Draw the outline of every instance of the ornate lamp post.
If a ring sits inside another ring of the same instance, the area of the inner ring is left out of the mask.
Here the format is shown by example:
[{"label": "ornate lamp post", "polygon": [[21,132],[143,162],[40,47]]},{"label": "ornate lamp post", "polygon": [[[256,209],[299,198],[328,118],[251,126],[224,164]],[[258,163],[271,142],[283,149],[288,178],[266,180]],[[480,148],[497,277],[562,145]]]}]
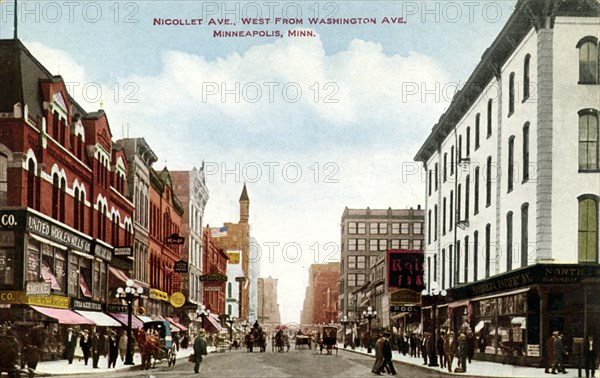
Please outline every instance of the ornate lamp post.
[{"label": "ornate lamp post", "polygon": [[371,322],[377,315],[377,311],[373,309],[373,307],[372,306],[368,306],[367,310],[363,312],[363,318],[366,318],[368,321],[368,326],[367,353],[371,353],[372,348],[371,345]]},{"label": "ornate lamp post", "polygon": [[133,365],[132,344],[133,346],[132,333],[132,321],[133,303],[135,299],[140,297],[143,292],[143,288],[138,286],[137,290],[133,287],[135,282],[131,279],[126,281],[126,288],[119,287],[117,290],[116,298],[126,301],[127,305],[128,314],[127,333],[127,344],[126,355],[124,365]]},{"label": "ornate lamp post", "polygon": [[206,317],[210,316],[210,310],[205,307],[202,303],[196,311],[198,317],[201,317],[201,325],[204,330],[205,328],[204,322]]},{"label": "ornate lamp post", "polygon": [[429,366],[438,366],[436,350],[437,340],[436,336],[437,322],[437,301],[442,300],[447,294],[446,290],[441,290],[434,289],[429,291],[425,288],[422,292],[422,296],[431,298],[432,304],[432,317],[433,325],[432,334],[433,346],[431,354]]},{"label": "ornate lamp post", "polygon": [[229,326],[229,330],[230,342],[232,342],[232,329],[234,322],[235,324],[236,318],[234,317],[227,319],[226,322]]},{"label": "ornate lamp post", "polygon": [[340,322],[343,326],[344,338],[344,349],[348,343],[347,344],[347,339],[346,328],[349,323],[350,325],[350,321],[346,314],[344,316],[340,321]]}]

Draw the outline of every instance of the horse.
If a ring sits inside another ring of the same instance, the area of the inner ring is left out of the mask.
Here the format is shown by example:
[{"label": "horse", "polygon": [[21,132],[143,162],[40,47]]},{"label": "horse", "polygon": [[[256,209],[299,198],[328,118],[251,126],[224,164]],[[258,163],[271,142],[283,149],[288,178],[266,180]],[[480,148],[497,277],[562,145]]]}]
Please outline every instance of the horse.
[{"label": "horse", "polygon": [[136,340],[140,351],[141,359],[141,370],[149,369],[151,364],[152,358],[156,360],[159,348],[159,341],[157,336],[147,334],[143,329],[134,330]]}]

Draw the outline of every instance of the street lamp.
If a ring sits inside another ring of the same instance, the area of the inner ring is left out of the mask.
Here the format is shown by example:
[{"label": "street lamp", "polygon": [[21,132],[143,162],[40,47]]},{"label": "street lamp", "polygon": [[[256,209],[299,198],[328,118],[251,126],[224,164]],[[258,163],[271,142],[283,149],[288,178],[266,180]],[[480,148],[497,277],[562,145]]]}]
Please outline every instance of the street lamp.
[{"label": "street lamp", "polygon": [[367,353],[371,353],[372,348],[371,347],[371,322],[377,315],[377,311],[372,308],[374,307],[368,306],[367,310],[363,312],[363,318],[366,318],[368,321],[368,330],[367,349]]},{"label": "street lamp", "polygon": [[232,342],[232,329],[234,322],[235,324],[236,318],[234,317],[227,319],[226,322],[229,326],[229,330],[230,342]]},{"label": "street lamp", "polygon": [[422,296],[430,297],[432,301],[432,316],[433,320],[432,341],[431,355],[430,359],[429,366],[438,366],[436,350],[437,341],[436,337],[437,319],[437,301],[444,298],[447,294],[446,290],[441,290],[434,289],[429,291],[425,288],[422,292]]},{"label": "street lamp", "polygon": [[204,319],[209,316],[210,316],[210,310],[205,307],[202,303],[196,311],[198,317],[201,317],[201,325],[203,329],[205,329],[204,324]]},{"label": "street lamp", "polygon": [[133,287],[135,282],[131,278],[126,281],[126,288],[118,287],[116,297],[118,299],[125,300],[127,304],[128,315],[127,330],[127,344],[126,355],[124,365],[134,365],[133,361],[132,348],[133,342],[131,332],[132,334],[132,321],[133,303],[135,299],[140,297],[143,292],[143,288],[138,286],[137,290]]},{"label": "street lamp", "polygon": [[346,348],[347,342],[346,326],[350,323],[350,321],[346,314],[340,321],[344,328],[343,327],[344,339],[344,348]]}]

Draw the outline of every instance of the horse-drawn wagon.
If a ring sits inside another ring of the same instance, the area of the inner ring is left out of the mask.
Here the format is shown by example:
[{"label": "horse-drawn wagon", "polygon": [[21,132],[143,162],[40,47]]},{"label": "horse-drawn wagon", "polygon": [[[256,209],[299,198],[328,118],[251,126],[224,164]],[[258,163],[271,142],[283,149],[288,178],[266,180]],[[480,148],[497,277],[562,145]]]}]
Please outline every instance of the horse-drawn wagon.
[{"label": "horse-drawn wagon", "polygon": [[167,320],[156,320],[149,322],[145,322],[143,328],[136,331],[136,337],[142,358],[142,369],[148,369],[155,366],[157,361],[166,360],[169,366],[174,365],[176,361],[176,350],[174,347],[170,324]]},{"label": "horse-drawn wagon", "polygon": [[338,350],[337,345],[337,327],[333,326],[323,326],[322,329],[321,338],[319,342],[320,353],[322,353],[325,348],[327,354],[332,354],[333,349],[335,349],[337,355]]}]

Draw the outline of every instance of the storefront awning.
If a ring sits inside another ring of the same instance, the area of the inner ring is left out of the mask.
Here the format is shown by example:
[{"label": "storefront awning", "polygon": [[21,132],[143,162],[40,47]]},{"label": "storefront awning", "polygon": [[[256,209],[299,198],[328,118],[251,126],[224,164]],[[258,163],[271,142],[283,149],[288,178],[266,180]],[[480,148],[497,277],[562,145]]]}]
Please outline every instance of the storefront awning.
[{"label": "storefront awning", "polygon": [[31,308],[47,316],[55,319],[61,324],[94,324],[92,321],[70,310],[66,309],[59,309],[36,306],[31,305]]},{"label": "storefront awning", "polygon": [[153,320],[153,319],[147,316],[140,315],[136,315],[143,323],[150,322],[154,321]]},{"label": "storefront awning", "polygon": [[472,301],[475,300],[479,301],[480,300],[491,299],[495,298],[500,297],[524,293],[530,290],[529,286],[528,288],[519,289],[509,292],[505,292],[487,296],[473,298]]},{"label": "storefront awning", "polygon": [[448,304],[448,309],[452,309],[463,306],[468,306],[470,301],[471,300],[461,300],[463,301],[459,301],[451,303]]},{"label": "storefront awning", "polygon": [[220,323],[214,314],[209,314],[209,316],[204,317],[204,320],[203,325],[207,332],[212,333],[217,333],[222,331],[223,329],[220,324]]},{"label": "storefront awning", "polygon": [[[109,265],[109,270],[110,272],[116,279],[124,284],[130,279],[125,272],[124,272],[120,269],[110,266]],[[134,281],[134,283],[133,288],[143,287]]]},{"label": "storefront awning", "polygon": [[101,312],[93,311],[75,310],[75,312],[86,318],[90,320],[98,326],[109,327],[120,327],[121,325],[119,322],[107,315]]},{"label": "storefront awning", "polygon": [[[125,313],[110,313],[111,316],[119,321],[123,326],[127,327],[128,323],[128,315]],[[132,329],[139,329],[143,328],[143,322],[135,316],[132,316]]]},{"label": "storefront awning", "polygon": [[186,331],[188,330],[187,327],[186,327],[182,325],[178,322],[174,321],[171,317],[166,317],[166,318],[170,323],[178,328],[182,331]]}]

